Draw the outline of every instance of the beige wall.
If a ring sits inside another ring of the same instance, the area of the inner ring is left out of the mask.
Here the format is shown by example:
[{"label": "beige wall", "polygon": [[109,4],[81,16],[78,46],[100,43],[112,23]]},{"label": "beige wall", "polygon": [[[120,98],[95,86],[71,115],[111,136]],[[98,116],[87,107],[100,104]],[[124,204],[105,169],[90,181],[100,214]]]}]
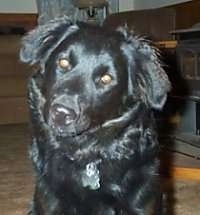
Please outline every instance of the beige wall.
[{"label": "beige wall", "polygon": [[144,9],[156,8],[166,6],[180,3],[189,1],[191,0],[119,0],[119,11],[137,10]]},{"label": "beige wall", "polygon": [[183,3],[188,1],[192,1],[190,0],[133,0],[134,2],[134,9],[143,9],[156,8],[160,7],[167,6],[179,3]]},{"label": "beige wall", "polygon": [[[190,1],[191,0],[119,0],[119,9],[120,11],[124,11],[138,9],[144,9],[160,7],[174,4],[179,3]],[[37,13],[36,0],[0,0],[0,13]]]},{"label": "beige wall", "polygon": [[160,7],[167,6],[179,3],[187,2],[192,0],[119,0],[119,11],[125,11],[136,10],[145,9],[156,8]]},{"label": "beige wall", "polygon": [[36,3],[35,0],[0,0],[0,13],[36,13],[37,11],[36,7]]}]

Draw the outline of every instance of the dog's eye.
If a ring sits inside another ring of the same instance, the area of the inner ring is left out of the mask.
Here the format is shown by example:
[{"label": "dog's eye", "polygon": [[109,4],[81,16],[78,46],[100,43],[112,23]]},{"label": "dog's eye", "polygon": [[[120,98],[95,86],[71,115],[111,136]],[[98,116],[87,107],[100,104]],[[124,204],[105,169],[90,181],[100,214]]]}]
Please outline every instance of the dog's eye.
[{"label": "dog's eye", "polygon": [[111,83],[112,81],[112,76],[108,74],[104,74],[106,75],[101,76],[100,80],[102,84],[107,85]]},{"label": "dog's eye", "polygon": [[71,69],[71,65],[68,59],[66,58],[60,58],[58,61],[58,66],[63,70],[70,70]]}]

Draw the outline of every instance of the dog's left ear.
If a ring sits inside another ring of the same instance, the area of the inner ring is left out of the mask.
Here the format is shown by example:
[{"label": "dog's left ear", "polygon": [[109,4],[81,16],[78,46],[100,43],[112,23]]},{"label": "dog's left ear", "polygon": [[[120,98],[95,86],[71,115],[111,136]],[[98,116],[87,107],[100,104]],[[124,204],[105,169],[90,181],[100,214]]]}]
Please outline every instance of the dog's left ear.
[{"label": "dog's left ear", "polygon": [[127,57],[129,66],[129,79],[131,79],[129,85],[132,84],[131,88],[140,91],[136,93],[141,97],[143,101],[155,109],[161,109],[165,103],[167,96],[167,94],[170,90],[172,88],[167,75],[163,69],[160,63],[158,55],[158,51],[150,45],[143,39],[133,35],[133,34],[128,32],[127,29],[119,30],[124,36],[126,41],[122,46],[123,51]]},{"label": "dog's left ear", "polygon": [[148,101],[151,106],[152,107],[156,109],[161,109],[165,103],[167,97],[167,93],[168,93],[171,87],[169,80],[167,75],[163,69],[159,61],[158,54],[157,55],[158,52],[146,42],[145,41],[141,41],[138,48],[136,50],[136,59],[135,64],[136,68],[134,69],[139,69],[138,74],[136,70],[136,80],[138,82],[139,88],[146,96]]}]

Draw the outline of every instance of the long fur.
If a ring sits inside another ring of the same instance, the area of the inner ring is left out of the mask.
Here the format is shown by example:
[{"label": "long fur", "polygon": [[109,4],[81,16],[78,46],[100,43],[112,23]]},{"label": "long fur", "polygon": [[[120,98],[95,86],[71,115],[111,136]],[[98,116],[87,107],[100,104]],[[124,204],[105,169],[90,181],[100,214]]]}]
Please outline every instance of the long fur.
[{"label": "long fur", "polygon": [[[50,22],[37,28],[24,37],[20,55],[22,61],[31,64],[39,64],[40,68],[30,79],[28,87],[28,95],[31,118],[32,143],[30,147],[30,154],[36,173],[36,187],[32,206],[29,215],[94,215],[150,215],[156,203],[156,194],[159,190],[159,176],[158,172],[159,162],[157,158],[158,146],[157,137],[152,109],[161,109],[166,101],[167,93],[170,89],[170,83],[158,60],[157,53],[145,40],[136,36],[126,28],[121,28],[114,31],[101,27],[80,23],[73,24],[65,17]],[[66,104],[76,108],[77,100],[79,102],[82,120],[79,125],[75,124],[73,128],[65,133],[57,133],[47,119],[49,111],[53,102],[58,100],[62,102],[65,97]],[[60,53],[66,53],[71,45],[75,54],[75,65],[71,73],[61,74],[55,66],[56,60]],[[113,85],[107,88],[99,86],[94,89],[90,73],[101,72],[106,68],[110,69],[116,80]]]}]

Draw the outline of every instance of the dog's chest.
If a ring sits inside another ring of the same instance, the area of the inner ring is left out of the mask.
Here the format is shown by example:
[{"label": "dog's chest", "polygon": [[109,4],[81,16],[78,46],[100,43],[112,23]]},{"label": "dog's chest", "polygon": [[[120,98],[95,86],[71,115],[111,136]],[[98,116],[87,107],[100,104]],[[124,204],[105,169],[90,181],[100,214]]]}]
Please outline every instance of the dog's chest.
[{"label": "dog's chest", "polygon": [[108,187],[112,187],[116,185],[120,187],[124,177],[131,167],[131,160],[125,159],[106,159],[102,157],[94,156],[82,159],[78,161],[74,160],[72,161],[62,155],[58,154],[56,155],[54,154],[50,163],[49,170],[46,172],[50,173],[49,180],[56,184],[57,189],[66,187],[68,191],[75,188],[78,190],[86,191],[90,190],[92,191],[94,190],[99,191],[103,189],[108,189]]},{"label": "dog's chest", "polygon": [[101,139],[101,141],[87,138],[88,142],[82,141],[78,146],[77,142],[63,141],[59,143],[60,148],[52,151],[50,158],[47,163],[47,175],[48,184],[53,188],[55,192],[67,198],[70,194],[84,196],[84,198],[92,193],[105,193],[115,194],[121,192],[122,187],[124,187],[125,180],[127,173],[131,171],[134,167],[134,161],[133,156],[135,152],[132,141],[131,143],[115,141],[112,139],[108,142],[109,138]]}]

